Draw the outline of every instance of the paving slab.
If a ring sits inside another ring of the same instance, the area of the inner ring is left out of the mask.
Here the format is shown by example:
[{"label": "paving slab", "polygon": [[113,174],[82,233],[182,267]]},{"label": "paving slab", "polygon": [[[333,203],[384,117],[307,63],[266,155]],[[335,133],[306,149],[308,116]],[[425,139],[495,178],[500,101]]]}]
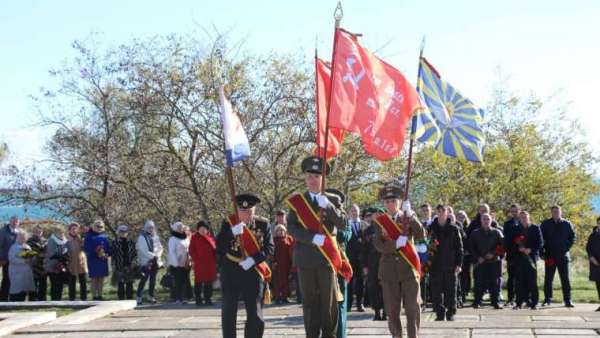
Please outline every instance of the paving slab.
[{"label": "paving slab", "polygon": [[[476,309],[460,309],[454,322],[436,322],[431,311],[422,313],[420,337],[431,338],[491,338],[510,337],[514,338],[553,337],[571,337],[580,338],[589,336],[600,337],[597,331],[600,327],[600,313],[593,312],[597,306],[578,304],[575,310],[556,307],[536,311],[524,310],[515,311],[510,309],[496,310],[490,308]],[[34,325],[18,330],[12,337],[46,338],[95,337],[109,338],[116,337],[200,337],[204,338],[221,337],[220,308],[216,307],[197,308],[192,305],[169,305],[146,306],[116,312],[84,323],[73,321],[54,321],[41,325]],[[302,310],[300,306],[294,304],[280,307],[269,306],[264,309],[264,316],[266,325],[264,338],[287,338],[304,337]],[[372,313],[368,309],[366,313],[352,312],[348,313],[348,338],[366,338],[389,337],[386,321],[372,321]],[[237,318],[238,336],[243,337],[243,329],[246,316],[242,305]],[[405,317],[401,315],[401,320],[405,322]]]}]

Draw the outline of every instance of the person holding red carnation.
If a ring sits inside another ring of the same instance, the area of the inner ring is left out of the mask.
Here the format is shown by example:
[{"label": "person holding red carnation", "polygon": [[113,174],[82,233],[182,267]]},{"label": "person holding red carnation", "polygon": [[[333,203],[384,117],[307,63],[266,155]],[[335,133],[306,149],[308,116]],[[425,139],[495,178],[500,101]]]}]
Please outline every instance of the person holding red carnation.
[{"label": "person holding red carnation", "polygon": [[[600,216],[596,220],[596,225],[593,229],[589,237],[586,245],[586,249],[588,257],[590,263],[590,267],[589,280],[595,282],[596,287],[598,294],[599,299],[600,297]],[[600,312],[600,306],[595,310]]]},{"label": "person holding red carnation", "polygon": [[531,224],[530,215],[526,210],[519,213],[519,221],[522,228],[521,232],[516,234],[513,240],[513,245],[518,253],[514,258],[516,278],[516,302],[515,309],[520,309],[525,302],[532,310],[536,310],[539,298],[539,294],[537,282],[537,270],[536,263],[539,257],[539,252],[543,245],[543,238],[539,225]]},{"label": "person holding red carnation", "polygon": [[475,299],[473,305],[474,308],[481,308],[483,295],[486,290],[490,292],[491,303],[494,309],[502,309],[499,300],[502,266],[502,259],[505,253],[503,246],[503,233],[498,229],[492,227],[492,218],[490,214],[486,212],[481,215],[481,227],[473,232],[469,238],[471,251],[475,264],[474,272],[475,286]]}]

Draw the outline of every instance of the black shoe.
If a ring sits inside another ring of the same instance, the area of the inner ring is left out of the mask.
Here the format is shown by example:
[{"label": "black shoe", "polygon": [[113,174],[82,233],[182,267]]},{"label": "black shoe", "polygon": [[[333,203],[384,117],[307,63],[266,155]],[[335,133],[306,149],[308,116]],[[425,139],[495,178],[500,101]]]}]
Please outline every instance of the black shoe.
[{"label": "black shoe", "polygon": [[455,321],[454,314],[446,314],[446,320],[449,321]]},{"label": "black shoe", "polygon": [[547,300],[543,300],[545,301],[542,303],[543,308],[545,306],[550,306],[552,303],[552,301],[548,299]]},{"label": "black shoe", "polygon": [[290,302],[288,298],[284,298],[280,301],[284,304],[289,304]]},{"label": "black shoe", "polygon": [[520,304],[518,304],[514,306],[513,309],[513,310],[517,310],[522,309],[522,305]]},{"label": "black shoe", "polygon": [[385,311],[383,311],[381,319],[383,321],[387,321],[387,315]]},{"label": "black shoe", "polygon": [[599,312],[600,312],[600,307],[599,307],[594,311]]},{"label": "black shoe", "polygon": [[566,301],[565,303],[565,307],[569,308],[573,308],[575,307],[572,303],[571,301]]},{"label": "black shoe", "polygon": [[435,321],[444,321],[445,319],[443,314],[437,314],[436,317]]},{"label": "black shoe", "polygon": [[374,316],[373,321],[380,321],[382,317],[381,316],[380,311],[376,311]]},{"label": "black shoe", "polygon": [[479,303],[473,303],[472,307],[475,309],[479,309],[481,306],[481,304]]},{"label": "black shoe", "polygon": [[538,306],[536,305],[531,305],[530,308],[532,310],[538,310]]},{"label": "black shoe", "polygon": [[497,310],[503,309],[503,308],[500,304],[496,303],[491,305],[493,306],[493,308]]},{"label": "black shoe", "polygon": [[365,310],[363,306],[361,305],[360,304],[357,308],[357,312],[365,312]]},{"label": "black shoe", "polygon": [[510,307],[515,305],[515,304],[512,300],[508,300],[504,305],[506,307]]}]

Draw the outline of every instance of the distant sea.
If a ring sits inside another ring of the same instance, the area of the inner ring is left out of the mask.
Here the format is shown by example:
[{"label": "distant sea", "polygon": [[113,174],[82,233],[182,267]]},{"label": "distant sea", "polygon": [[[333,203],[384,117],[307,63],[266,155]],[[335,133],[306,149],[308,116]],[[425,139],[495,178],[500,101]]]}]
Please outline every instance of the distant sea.
[{"label": "distant sea", "polygon": [[21,220],[26,219],[34,220],[53,219],[57,220],[65,218],[63,216],[55,213],[52,210],[35,205],[23,204],[19,205],[10,205],[0,206],[0,224],[4,224],[7,223],[11,216],[18,216]]}]

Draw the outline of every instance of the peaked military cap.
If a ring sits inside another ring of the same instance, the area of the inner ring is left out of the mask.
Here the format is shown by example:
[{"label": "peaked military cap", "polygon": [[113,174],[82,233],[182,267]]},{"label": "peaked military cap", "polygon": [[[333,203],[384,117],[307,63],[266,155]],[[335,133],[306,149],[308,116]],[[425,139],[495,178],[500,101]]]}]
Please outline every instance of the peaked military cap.
[{"label": "peaked military cap", "polygon": [[252,193],[241,193],[243,194],[238,194],[235,198],[236,203],[238,207],[244,209],[248,209],[260,203],[261,202],[260,198],[256,195]]},{"label": "peaked military cap", "polygon": [[340,191],[340,190],[333,188],[328,188],[324,191],[330,196],[335,197],[336,201],[337,199],[336,203],[334,203],[335,206],[339,208],[341,206],[342,206],[345,201],[345,194]]},{"label": "peaked military cap", "polygon": [[[315,156],[309,156],[303,160],[301,164],[302,172],[308,172],[318,174],[324,174],[322,173],[323,163],[323,159],[319,157]],[[326,164],[326,175],[329,175],[331,171],[331,168],[329,164]]]},{"label": "peaked military cap", "polygon": [[402,188],[398,186],[394,185],[389,185],[382,187],[379,192],[379,199],[382,200],[394,198],[395,199],[400,199],[402,195]]}]

